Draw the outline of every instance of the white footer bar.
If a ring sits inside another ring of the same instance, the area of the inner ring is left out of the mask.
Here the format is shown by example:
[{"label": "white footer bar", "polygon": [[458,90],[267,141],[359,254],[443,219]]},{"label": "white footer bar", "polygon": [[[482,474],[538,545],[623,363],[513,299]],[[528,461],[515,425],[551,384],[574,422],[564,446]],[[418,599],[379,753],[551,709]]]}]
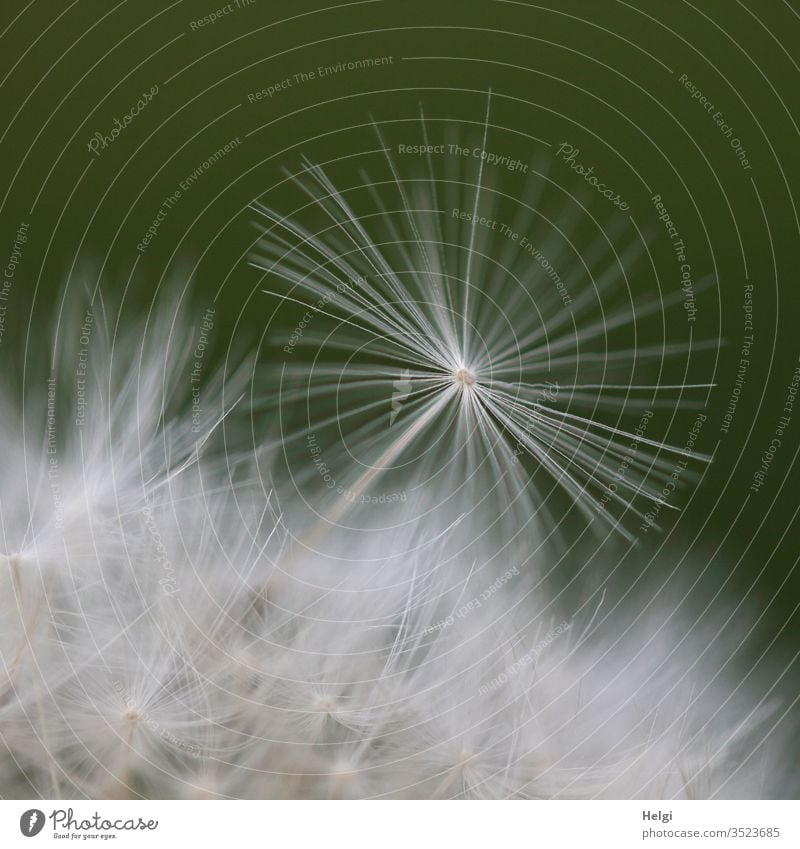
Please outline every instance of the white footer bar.
[{"label": "white footer bar", "polygon": [[214,801],[0,801],[0,847],[83,843],[147,847],[294,847],[418,849],[440,846],[450,849],[499,849],[551,847],[612,847],[618,849],[635,846],[688,847],[800,847],[800,801],[686,801],[651,803],[620,801],[395,802],[381,801]]}]

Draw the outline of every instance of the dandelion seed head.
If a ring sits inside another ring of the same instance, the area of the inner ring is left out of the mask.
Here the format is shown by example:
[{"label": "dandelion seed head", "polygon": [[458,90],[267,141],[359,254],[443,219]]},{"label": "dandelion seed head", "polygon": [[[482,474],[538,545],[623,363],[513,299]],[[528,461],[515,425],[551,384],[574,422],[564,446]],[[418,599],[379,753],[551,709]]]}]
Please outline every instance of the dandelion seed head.
[{"label": "dandelion seed head", "polygon": [[[664,297],[657,283],[642,275],[642,291],[632,292],[628,282],[648,253],[640,233],[624,232],[622,245],[613,244],[602,226],[575,258],[578,221],[551,220],[528,196],[547,190],[544,184],[530,187],[515,200],[494,190],[492,174],[476,163],[474,173],[453,180],[446,159],[429,158],[424,177],[393,155],[393,145],[380,144],[392,178],[373,187],[340,188],[323,167],[308,160],[290,177],[325,221],[317,231],[259,201],[251,206],[266,223],[250,263],[264,273],[261,293],[307,311],[287,347],[284,329],[275,327],[276,361],[282,366],[279,387],[264,405],[281,407],[281,421],[304,407],[303,427],[278,438],[288,474],[314,513],[330,524],[367,521],[359,505],[396,487],[415,493],[419,515],[437,514],[440,527],[453,518],[438,513],[455,491],[468,487],[476,496],[470,506],[470,526],[476,538],[485,530],[507,540],[523,527],[556,544],[561,520],[589,525],[597,535],[619,534],[632,541],[681,451],[679,429],[665,435],[654,409],[703,406],[698,394],[712,385],[688,371],[705,369],[696,341],[668,338],[680,324],[662,321],[667,310],[679,308],[680,293]],[[517,242],[476,222],[509,219],[526,238]],[[690,483],[710,456],[696,449],[681,482]],[[644,348],[637,340],[649,321],[663,342]],[[680,370],[682,355],[689,353],[692,359]],[[670,502],[661,515],[680,509]],[[421,116],[422,136],[431,130]],[[491,126],[487,107],[484,137]],[[662,364],[670,360],[669,382]]]}]

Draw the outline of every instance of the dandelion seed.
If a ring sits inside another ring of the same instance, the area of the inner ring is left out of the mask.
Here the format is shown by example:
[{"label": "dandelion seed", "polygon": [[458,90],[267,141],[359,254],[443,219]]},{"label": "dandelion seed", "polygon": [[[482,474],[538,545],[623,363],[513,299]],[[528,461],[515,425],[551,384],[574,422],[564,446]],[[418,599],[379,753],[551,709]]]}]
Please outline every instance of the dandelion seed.
[{"label": "dandelion seed", "polygon": [[[631,299],[627,269],[645,249],[635,233],[621,255],[602,233],[585,253],[596,258],[594,267],[574,251],[569,230],[522,199],[508,216],[527,237],[514,243],[490,224],[501,221],[503,206],[481,162],[472,183],[428,157],[426,175],[404,175],[377,127],[392,180],[373,180],[342,193],[322,168],[308,161],[293,179],[309,199],[309,208],[324,213],[327,222],[316,232],[256,201],[252,207],[267,223],[250,264],[264,272],[263,291],[287,304],[301,305],[310,317],[283,368],[275,402],[289,410],[294,402],[306,401],[305,428],[280,434],[285,449],[310,432],[324,434],[330,447],[325,461],[338,485],[359,498],[371,488],[400,480],[432,509],[465,486],[501,505],[500,512],[476,522],[483,528],[501,518],[515,531],[535,517],[546,534],[572,506],[589,523],[633,537],[630,526],[643,518],[649,504],[660,501],[661,479],[684,449],[652,435],[636,433],[635,421],[665,403],[678,410],[711,386],[707,381],[645,382],[639,378],[653,359],[678,358],[695,350],[691,343],[664,339],[662,346],[636,346],[638,325],[680,303],[676,295]],[[572,269],[567,283],[576,296],[565,305],[547,274],[521,247],[547,224],[551,231],[541,242],[554,263]],[[287,455],[293,480],[314,504],[308,463],[295,453]],[[329,500],[316,506],[331,524],[344,520],[349,505]],[[391,403],[389,431],[378,426],[374,413]],[[691,457],[695,470],[711,459],[697,451]],[[692,482],[696,472],[690,469],[683,482]]]}]

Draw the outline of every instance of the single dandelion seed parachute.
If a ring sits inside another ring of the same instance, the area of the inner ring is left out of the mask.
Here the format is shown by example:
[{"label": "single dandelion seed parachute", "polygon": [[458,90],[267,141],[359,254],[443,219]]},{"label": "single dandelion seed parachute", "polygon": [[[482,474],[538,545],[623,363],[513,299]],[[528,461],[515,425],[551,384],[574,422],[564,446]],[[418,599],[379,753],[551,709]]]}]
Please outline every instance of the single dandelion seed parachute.
[{"label": "single dandelion seed parachute", "polygon": [[[571,239],[579,224],[566,197],[559,217],[548,218],[535,203],[548,181],[540,174],[516,202],[492,186],[481,158],[476,174],[465,177],[447,157],[435,161],[428,153],[425,171],[401,177],[401,165],[378,130],[386,158],[387,180],[363,179],[362,183],[340,192],[323,168],[308,161],[292,179],[309,201],[287,218],[260,201],[251,206],[266,223],[250,262],[264,273],[261,289],[288,309],[307,311],[286,352],[277,400],[284,409],[303,401],[308,412],[296,433],[281,433],[284,444],[301,443],[310,433],[326,442],[326,462],[338,487],[359,498],[400,481],[419,497],[421,511],[469,488],[490,523],[483,496],[506,507],[513,528],[535,517],[547,529],[572,506],[585,518],[632,537],[630,528],[660,496],[661,482],[685,451],[660,438],[651,422],[653,410],[702,407],[705,381],[662,380],[704,345],[664,336],[659,344],[639,345],[638,332],[648,318],[663,325],[664,312],[679,305],[679,295],[634,294],[629,271],[646,250],[637,234],[618,249],[602,227],[580,253]],[[305,458],[289,456],[294,484],[312,490],[317,481]],[[319,507],[329,521],[340,522],[348,511],[347,498]],[[685,482],[710,458],[696,452]],[[324,221],[317,228],[300,224],[304,214]]]}]

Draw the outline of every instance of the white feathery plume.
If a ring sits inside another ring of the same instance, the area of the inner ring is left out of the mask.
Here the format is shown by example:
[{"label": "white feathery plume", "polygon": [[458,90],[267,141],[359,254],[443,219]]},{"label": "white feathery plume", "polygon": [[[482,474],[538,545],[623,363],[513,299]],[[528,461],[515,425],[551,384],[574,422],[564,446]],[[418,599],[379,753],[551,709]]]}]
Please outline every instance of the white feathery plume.
[{"label": "white feathery plume", "polygon": [[[573,506],[585,519],[633,538],[630,528],[660,496],[652,477],[670,471],[688,452],[661,439],[652,424],[653,410],[699,407],[709,384],[700,377],[662,378],[702,345],[680,337],[649,347],[636,344],[643,321],[660,319],[679,303],[682,293],[641,297],[632,292],[627,270],[645,250],[641,240],[632,240],[621,253],[602,230],[585,253],[576,256],[571,239],[576,223],[567,213],[549,223],[537,206],[538,184],[531,183],[504,225],[503,193],[492,188],[481,158],[474,175],[463,176],[452,163],[427,157],[427,172],[401,176],[401,167],[377,128],[391,177],[340,192],[322,168],[308,161],[293,180],[310,200],[297,214],[286,218],[260,201],[251,206],[267,223],[250,263],[265,273],[261,288],[291,315],[305,313],[284,352],[274,401],[284,410],[283,446],[296,445],[289,459],[293,482],[306,496],[335,480],[335,494],[316,507],[332,524],[344,519],[349,507],[371,493],[402,488],[429,493],[433,506],[458,498],[473,519],[479,499],[488,497],[495,506],[490,521],[505,517],[515,533],[536,520],[545,536]],[[693,480],[693,466],[711,459],[696,452],[683,480]],[[322,455],[324,466],[309,462],[309,444]],[[297,427],[285,410],[304,407]],[[301,223],[304,215],[324,222],[310,226]]]}]

